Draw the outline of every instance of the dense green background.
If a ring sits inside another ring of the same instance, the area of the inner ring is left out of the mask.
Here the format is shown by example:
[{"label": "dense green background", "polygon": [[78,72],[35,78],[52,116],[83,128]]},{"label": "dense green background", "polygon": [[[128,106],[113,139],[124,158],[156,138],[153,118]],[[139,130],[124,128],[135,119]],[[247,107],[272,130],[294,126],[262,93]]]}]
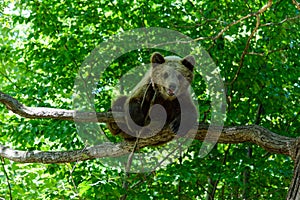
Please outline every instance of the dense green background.
[{"label": "dense green background", "polygon": [[[290,0],[282,0],[274,1],[270,9],[262,14],[260,20],[261,25],[252,40],[237,77],[235,78],[247,40],[256,23],[256,17],[250,17],[231,27],[220,37],[215,40],[211,39],[228,25],[244,16],[258,11],[267,1],[186,1],[103,1],[73,0],[13,1],[5,0],[0,2],[0,90],[16,98],[26,105],[72,109],[72,90],[77,71],[88,54],[99,44],[111,36],[134,28],[149,27],[162,27],[178,31],[194,39],[199,39],[199,43],[208,51],[219,68],[225,83],[228,97],[227,126],[258,124],[274,132],[291,137],[299,136],[300,84],[300,23],[299,12]],[[284,199],[292,176],[293,163],[288,157],[269,153],[253,144],[219,145],[203,160],[192,154],[199,151],[201,143],[196,140],[178,162],[150,174],[132,174],[128,181],[128,199],[203,199],[214,196],[215,199]],[[0,196],[8,200],[10,190],[14,199],[116,199],[125,192],[122,188],[124,174],[120,171],[102,167],[101,159],[83,162],[66,164],[21,164],[2,159],[0,174]],[[4,106],[0,104],[0,143],[22,150],[71,150],[85,147],[78,135],[73,122],[53,120],[31,120],[22,118],[11,113]],[[124,72],[141,63],[148,63],[149,51],[136,51],[119,58],[110,69],[115,78],[101,81],[98,87],[113,85]],[[202,80],[198,78],[193,84],[201,102],[200,108],[201,121],[206,120],[203,113],[209,113],[209,100],[201,92],[205,91]],[[110,106],[111,94],[109,90],[95,95],[99,111],[105,111]],[[5,176],[6,171],[9,181]]]}]

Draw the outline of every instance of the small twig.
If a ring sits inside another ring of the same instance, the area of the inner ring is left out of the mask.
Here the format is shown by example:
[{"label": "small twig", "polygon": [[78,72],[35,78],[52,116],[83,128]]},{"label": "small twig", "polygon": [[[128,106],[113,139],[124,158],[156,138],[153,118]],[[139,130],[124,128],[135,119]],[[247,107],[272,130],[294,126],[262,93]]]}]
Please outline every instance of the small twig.
[{"label": "small twig", "polygon": [[270,22],[265,24],[261,24],[260,27],[271,26],[276,25],[280,25],[286,22],[295,20],[300,18],[300,15],[297,15],[297,16],[289,18],[286,18],[282,20],[281,21],[276,23]]},{"label": "small twig", "polygon": [[253,16],[257,16],[266,11],[268,7],[269,8],[272,4],[272,0],[269,0],[267,4],[262,7],[259,11],[255,13],[251,13],[230,24],[228,25],[217,34],[213,39],[214,40],[218,39],[220,36],[232,26],[237,24],[244,20]]},{"label": "small twig", "polygon": [[70,176],[73,186],[78,197],[80,200],[79,194],[78,196],[79,192],[78,189],[75,183],[74,179],[72,175],[75,169],[76,165],[78,162],[76,162],[72,168],[71,170],[70,168]]},{"label": "small twig", "polygon": [[241,18],[236,21],[235,21],[228,25],[223,29],[214,37],[211,39],[216,40],[222,36],[224,32],[225,32],[231,27],[234,25],[235,25],[246,19],[256,15],[255,13],[251,13]]},{"label": "small twig", "polygon": [[[132,163],[134,154],[137,148],[139,139],[141,132],[138,134],[138,138],[137,136],[136,141],[134,145],[133,149],[129,155],[128,158],[125,168],[125,175],[123,183],[123,188],[127,193],[128,189],[128,184],[127,180],[130,176],[130,170]],[[120,196],[120,200],[125,200],[127,198],[127,194],[125,193],[121,198]]]},{"label": "small twig", "polygon": [[[250,44],[250,42],[254,35],[257,31],[260,26],[260,14],[261,14],[267,10],[272,4],[272,0],[269,0],[267,4],[262,7],[259,11],[252,15],[256,16],[256,25],[255,27],[248,38],[246,45],[244,49],[240,60],[238,69],[233,79],[230,83],[226,83],[226,85],[231,85],[237,80],[238,76],[239,75],[244,62],[244,59],[248,51]],[[247,14],[246,18],[248,16]]]},{"label": "small twig", "polygon": [[9,190],[10,200],[14,199],[13,198],[12,195],[12,191],[9,178],[5,168],[5,161],[3,157],[1,157],[1,162],[2,160],[1,164],[3,168],[3,171],[5,175],[7,182],[7,183]]},{"label": "small twig", "polygon": [[182,147],[182,144],[186,142],[187,141],[189,140],[187,139],[182,143],[181,143],[175,148],[167,155],[155,166],[154,166],[148,174],[143,177],[145,177],[144,179],[139,181],[133,185],[132,185],[131,189],[132,189],[138,186],[146,179],[151,175],[153,171],[154,171],[164,163],[175,151]]},{"label": "small twig", "polygon": [[[249,18],[253,16],[258,16],[262,13],[266,11],[270,6],[271,8],[272,2],[272,0],[269,0],[267,4],[265,5],[255,13],[251,13],[239,19],[238,20],[231,23],[224,28],[214,37],[211,39],[214,41],[221,37],[224,33],[225,32],[231,27],[234,25],[235,25],[243,21],[244,20]],[[213,43],[207,50],[210,50],[214,45]],[[200,40],[203,38],[199,39]]]},{"label": "small twig", "polygon": [[246,41],[246,45],[244,49],[240,60],[238,69],[233,79],[230,83],[227,83],[227,85],[231,85],[235,82],[238,77],[238,75],[239,75],[244,62],[245,57],[248,51],[250,44],[250,42],[253,37],[257,31],[260,25],[260,15],[257,15],[256,18],[257,20],[255,28],[253,30],[248,38],[247,43]]},{"label": "small twig", "polygon": [[285,130],[287,132],[292,123],[297,120],[297,119],[300,115],[300,111],[298,111],[296,115],[289,121],[287,123]]},{"label": "small twig", "polygon": [[247,55],[251,55],[262,56],[267,56],[271,54],[272,53],[274,53],[284,51],[288,49],[287,46],[286,48],[282,48],[274,50],[270,50],[267,52],[257,53],[259,52],[248,52]]}]

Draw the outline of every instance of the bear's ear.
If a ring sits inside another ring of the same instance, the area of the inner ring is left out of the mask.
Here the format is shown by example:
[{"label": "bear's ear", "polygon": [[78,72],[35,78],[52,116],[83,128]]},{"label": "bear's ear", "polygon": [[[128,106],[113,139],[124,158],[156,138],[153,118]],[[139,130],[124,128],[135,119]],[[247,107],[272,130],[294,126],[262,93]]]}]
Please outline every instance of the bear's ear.
[{"label": "bear's ear", "polygon": [[152,67],[156,67],[156,66],[165,62],[165,60],[163,56],[159,53],[156,52],[152,54],[151,59]]},{"label": "bear's ear", "polygon": [[193,71],[193,69],[195,65],[195,60],[194,56],[188,55],[190,56],[186,56],[182,61],[182,64],[186,67],[191,71]]}]

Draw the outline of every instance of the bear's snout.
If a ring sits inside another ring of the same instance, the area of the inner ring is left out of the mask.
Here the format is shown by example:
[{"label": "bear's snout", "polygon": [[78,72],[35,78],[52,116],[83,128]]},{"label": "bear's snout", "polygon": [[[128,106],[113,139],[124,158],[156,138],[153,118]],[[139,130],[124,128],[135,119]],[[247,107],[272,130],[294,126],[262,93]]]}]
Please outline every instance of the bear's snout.
[{"label": "bear's snout", "polygon": [[167,89],[167,92],[169,96],[171,96],[175,95],[175,93],[177,89],[177,85],[173,83],[172,84],[171,83]]},{"label": "bear's snout", "polygon": [[174,91],[178,88],[177,87],[175,83],[171,84],[170,83],[169,88],[170,90]]}]

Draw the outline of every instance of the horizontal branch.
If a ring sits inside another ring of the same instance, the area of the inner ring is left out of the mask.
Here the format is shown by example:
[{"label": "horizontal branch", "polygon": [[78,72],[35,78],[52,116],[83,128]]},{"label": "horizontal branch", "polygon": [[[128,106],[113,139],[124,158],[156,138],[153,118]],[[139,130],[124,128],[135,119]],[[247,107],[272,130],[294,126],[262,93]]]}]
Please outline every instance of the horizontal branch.
[{"label": "horizontal branch", "polygon": [[[230,143],[234,144],[248,142],[256,144],[268,151],[272,153],[288,155],[294,158],[294,149],[297,139],[276,134],[265,128],[255,125],[228,127],[210,127],[206,124],[199,124],[196,135],[192,139],[209,142],[211,141],[221,143]],[[81,161],[97,158],[108,157],[118,157],[130,153],[134,145],[135,141],[126,141],[116,144],[107,142],[102,144],[82,149],[82,150],[54,152],[32,151],[22,151],[16,150],[0,145],[0,156],[7,158],[14,161],[28,163],[59,163]],[[9,95],[0,92],[0,102],[4,104],[8,109],[21,116],[29,118],[46,118],[66,120],[79,120],[88,122],[89,121],[106,122],[115,120],[110,112],[106,113],[94,113],[90,112],[77,115],[75,111],[69,110],[50,108],[39,108],[27,107]],[[137,150],[147,146],[154,146],[160,143],[170,141],[177,137],[169,129],[164,129],[154,136],[149,138],[139,138],[137,145]],[[117,120],[121,120],[123,113],[117,113],[118,115]],[[216,130],[222,130],[219,134]]]},{"label": "horizontal branch", "polygon": [[[284,136],[274,133],[267,129],[263,127],[256,125],[249,125],[245,126],[241,126],[227,127],[223,128],[221,133],[219,137],[213,139],[218,141],[218,143],[229,143],[233,144],[238,143],[243,143],[247,142],[256,144],[259,146],[272,153],[288,155],[292,157],[294,156],[292,150],[294,146],[297,139]],[[207,133],[206,128],[202,128],[199,126],[198,132],[195,139],[203,141]],[[209,133],[212,135],[214,133]]]},{"label": "horizontal branch", "polygon": [[[80,112],[72,110],[61,109],[44,107],[28,107],[20,103],[19,101],[12,97],[0,91],[0,103],[2,103],[10,110],[16,114],[26,118],[37,119],[45,118],[48,119],[53,119],[68,120],[80,122],[106,122],[112,119],[112,114],[110,113],[106,113],[84,112]],[[116,112],[115,118],[118,114]]]},{"label": "horizontal branch", "polygon": [[299,15],[295,15],[297,16],[289,18],[287,17],[279,22],[271,22],[259,25],[261,26],[259,27],[271,26],[280,25],[287,22],[298,20],[300,17]]},{"label": "horizontal branch", "polygon": [[[16,150],[0,145],[0,156],[16,162],[27,163],[61,163],[81,161],[89,160],[97,158],[112,157],[117,157],[129,154],[132,150],[135,142],[126,141],[116,144],[107,142],[102,144],[85,148],[80,150],[66,151],[50,151],[46,152],[42,151],[24,151]],[[242,126],[226,128],[223,128],[222,132],[219,138],[209,138],[208,142],[213,140],[219,143],[230,143],[234,144],[239,143],[250,142],[258,145],[271,153],[283,154],[288,155],[293,157],[291,149],[293,148],[296,142],[296,139],[278,135],[262,127],[255,125],[249,126]],[[164,130],[155,136],[150,138],[139,139],[137,150],[147,146],[155,145],[163,139],[169,141],[173,139],[173,133],[166,130]],[[208,125],[201,124],[195,138],[191,138],[194,139],[204,141],[208,130]]]},{"label": "horizontal branch", "polygon": [[286,47],[282,48],[274,50],[270,50],[267,52],[260,52],[262,53],[254,52],[250,52],[246,53],[249,55],[262,56],[267,56],[273,53],[275,53],[285,51],[289,49],[291,47]]},{"label": "horizontal branch", "polygon": [[67,151],[26,151],[16,150],[0,145],[0,156],[8,159],[14,161],[22,163],[66,163],[80,161],[90,160],[95,158],[106,157],[116,157],[121,156],[129,152],[129,148],[122,144],[105,143],[105,144],[85,148],[81,150]]}]

